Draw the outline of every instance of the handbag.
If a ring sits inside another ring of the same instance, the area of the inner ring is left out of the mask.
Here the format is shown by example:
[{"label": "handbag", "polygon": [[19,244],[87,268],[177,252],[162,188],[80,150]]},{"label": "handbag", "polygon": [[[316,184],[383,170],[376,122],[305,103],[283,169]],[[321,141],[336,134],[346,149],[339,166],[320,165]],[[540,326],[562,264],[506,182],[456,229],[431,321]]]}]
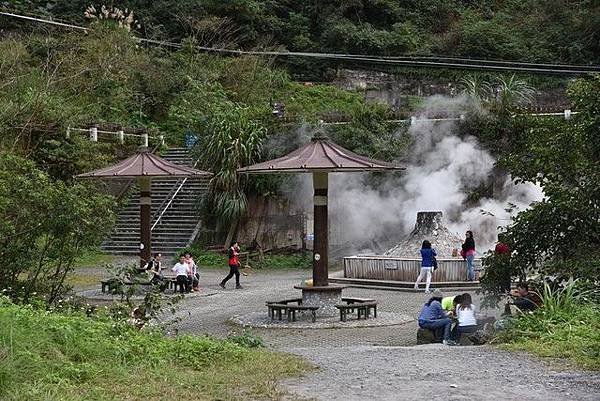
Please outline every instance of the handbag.
[{"label": "handbag", "polygon": [[433,271],[435,271],[438,267],[438,265],[436,257],[432,255],[431,260],[432,258],[432,263]]}]

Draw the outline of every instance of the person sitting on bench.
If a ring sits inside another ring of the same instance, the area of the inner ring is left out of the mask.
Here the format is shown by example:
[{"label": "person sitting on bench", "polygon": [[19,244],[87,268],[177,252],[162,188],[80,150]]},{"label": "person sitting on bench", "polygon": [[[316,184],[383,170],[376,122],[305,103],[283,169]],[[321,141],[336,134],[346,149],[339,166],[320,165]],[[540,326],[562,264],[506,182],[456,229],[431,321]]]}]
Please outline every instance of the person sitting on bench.
[{"label": "person sitting on bench", "polygon": [[451,329],[452,321],[442,307],[441,303],[443,296],[442,292],[436,289],[427,303],[425,303],[418,318],[418,323],[420,328],[432,330],[434,332],[439,329],[443,329],[443,345],[452,345],[456,344],[451,339]]},{"label": "person sitting on bench", "polygon": [[452,337],[455,342],[459,343],[460,339],[463,334],[472,334],[478,330],[477,321],[475,315],[475,306],[472,302],[471,294],[467,293],[463,293],[461,303],[456,306],[455,315],[456,313],[457,323],[452,331]]},{"label": "person sitting on bench", "polygon": [[193,258],[190,252],[185,252],[185,260],[188,265],[190,269],[190,274],[188,277],[188,284],[192,286],[192,291],[200,291],[199,286],[199,278],[198,267]]},{"label": "person sitting on bench", "polygon": [[453,313],[455,312],[457,305],[459,305],[462,301],[462,295],[458,295],[456,296],[452,296],[444,297],[441,302],[442,307],[446,312]]},{"label": "person sitting on bench", "polygon": [[176,275],[176,285],[178,285],[182,294],[185,292],[189,294],[191,287],[188,281],[188,276],[190,272],[190,269],[188,265],[185,261],[185,256],[180,254],[179,262],[175,264],[172,270]]},{"label": "person sitting on bench", "polygon": [[146,271],[152,273],[151,284],[158,286],[161,292],[165,291],[167,287],[167,283],[164,278],[162,271],[162,260],[161,262],[162,257],[161,253],[155,253],[151,260],[147,263],[146,267]]}]

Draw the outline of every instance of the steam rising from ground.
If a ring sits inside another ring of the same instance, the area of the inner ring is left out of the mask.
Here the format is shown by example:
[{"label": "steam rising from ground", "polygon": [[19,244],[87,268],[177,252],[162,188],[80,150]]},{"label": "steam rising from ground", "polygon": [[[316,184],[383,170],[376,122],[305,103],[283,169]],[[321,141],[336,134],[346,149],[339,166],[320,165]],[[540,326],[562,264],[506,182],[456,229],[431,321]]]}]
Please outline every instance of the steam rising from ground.
[{"label": "steam rising from ground", "polygon": [[[414,140],[406,166],[407,170],[400,174],[386,174],[382,184],[375,186],[367,185],[368,174],[330,174],[329,195],[331,245],[337,245],[347,242],[352,243],[358,252],[381,252],[399,242],[414,226],[417,212],[427,210],[442,210],[447,227],[462,238],[466,230],[473,230],[479,253],[494,245],[497,234],[497,227],[507,225],[510,220],[510,213],[505,210],[509,204],[516,205],[514,212],[526,208],[531,202],[542,199],[543,194],[540,188],[531,184],[514,185],[510,177],[506,177],[500,191],[494,195],[494,199],[484,198],[466,209],[468,193],[489,181],[495,161],[491,154],[482,148],[475,137],[458,137],[457,121],[418,121],[438,114],[440,110],[454,110],[465,112],[468,106],[466,99],[435,96],[428,100],[408,131]],[[294,190],[294,196],[301,196],[300,203],[305,211],[311,212],[312,200],[311,175],[303,174]]]}]

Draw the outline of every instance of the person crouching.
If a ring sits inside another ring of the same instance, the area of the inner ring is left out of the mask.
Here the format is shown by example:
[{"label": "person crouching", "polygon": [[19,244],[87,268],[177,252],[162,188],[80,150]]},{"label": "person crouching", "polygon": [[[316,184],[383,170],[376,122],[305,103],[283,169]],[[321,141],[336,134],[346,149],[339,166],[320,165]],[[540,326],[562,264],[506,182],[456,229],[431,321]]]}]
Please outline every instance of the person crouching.
[{"label": "person crouching", "polygon": [[440,329],[443,329],[443,345],[456,345],[451,339],[451,329],[452,321],[448,314],[444,312],[441,303],[443,296],[440,290],[434,290],[432,296],[427,303],[425,303],[418,318],[418,323],[420,328],[431,330],[435,332]]}]

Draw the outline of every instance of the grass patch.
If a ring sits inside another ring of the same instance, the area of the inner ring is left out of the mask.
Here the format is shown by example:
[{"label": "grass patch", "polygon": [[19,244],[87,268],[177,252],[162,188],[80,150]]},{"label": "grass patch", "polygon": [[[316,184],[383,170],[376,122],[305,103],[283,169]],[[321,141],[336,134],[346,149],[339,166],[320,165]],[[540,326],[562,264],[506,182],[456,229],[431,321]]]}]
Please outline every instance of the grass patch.
[{"label": "grass patch", "polygon": [[[173,257],[170,263],[175,264],[179,259],[179,255],[189,251],[197,265],[202,269],[206,268],[211,269],[219,269],[226,268],[228,265],[227,255],[223,253],[203,249],[197,245],[192,245],[194,246],[184,248],[177,252]],[[173,266],[168,263],[162,267],[169,267]]]},{"label": "grass patch", "polygon": [[100,280],[104,277],[99,274],[92,274],[88,273],[84,274],[79,274],[78,272],[74,272],[66,278],[66,283],[76,289],[97,286],[100,284]]},{"label": "grass patch", "polygon": [[114,262],[115,256],[104,252],[100,250],[89,250],[78,257],[75,263],[75,268],[88,267],[92,267],[101,266],[105,264],[109,264]]},{"label": "grass patch", "polygon": [[250,266],[254,268],[275,269],[308,269],[312,268],[312,261],[308,253],[293,253],[295,254],[283,255],[266,255],[262,261],[255,260],[250,262]]},{"label": "grass patch", "polygon": [[499,339],[504,342],[503,348],[515,351],[526,351],[541,357],[556,358],[563,358],[585,369],[600,370],[600,309],[595,305],[587,303],[577,303],[577,297],[573,291],[574,286],[570,285],[563,290],[551,291],[547,285],[543,293],[544,306],[533,313],[525,314],[514,320],[509,325],[506,331],[501,332]]},{"label": "grass patch", "polygon": [[504,335],[504,340],[508,342],[503,344],[503,348],[515,351],[526,351],[541,357],[556,358],[564,358],[583,368],[595,370],[600,370],[600,312],[597,308],[589,306],[582,306],[574,315],[562,315],[547,316],[546,311],[542,310],[530,315],[526,315],[517,319]]},{"label": "grass patch", "polygon": [[307,363],[296,357],[240,345],[240,341],[218,340],[207,337],[182,336],[175,338],[166,338],[160,333],[139,331],[125,323],[79,316],[45,312],[5,303],[0,307],[0,400],[46,400],[50,399],[71,400],[130,400],[134,399],[167,400],[184,397],[188,399],[209,400],[278,399],[282,395],[275,385],[279,379],[300,374],[309,367]]}]

